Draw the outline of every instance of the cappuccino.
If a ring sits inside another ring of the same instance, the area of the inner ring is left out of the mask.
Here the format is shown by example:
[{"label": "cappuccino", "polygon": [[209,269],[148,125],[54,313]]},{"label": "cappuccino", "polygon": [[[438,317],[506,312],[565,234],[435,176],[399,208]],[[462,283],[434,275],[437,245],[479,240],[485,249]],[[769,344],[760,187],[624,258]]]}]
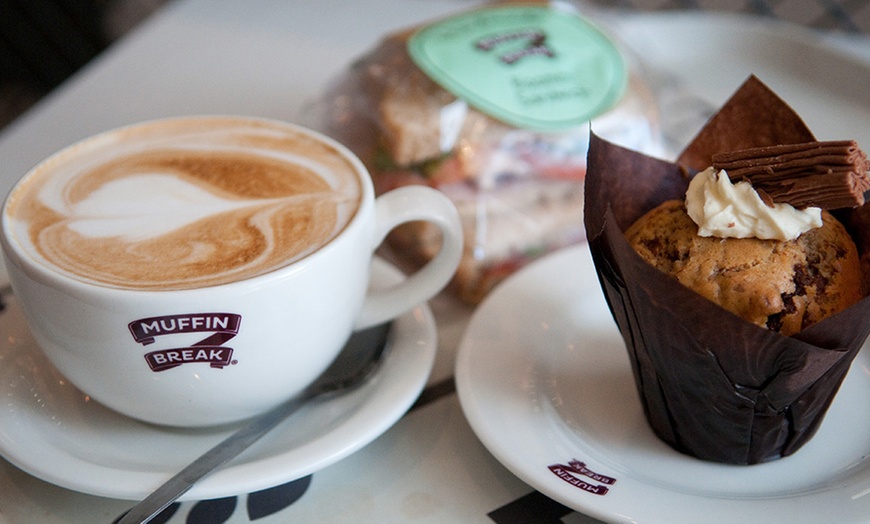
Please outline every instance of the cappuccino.
[{"label": "cappuccino", "polygon": [[35,261],[75,279],[113,288],[148,290],[179,290],[219,285],[258,276],[308,256],[336,237],[347,226],[359,208],[363,192],[356,165],[330,145],[290,126],[275,122],[231,117],[209,117],[165,120],[115,130],[80,143],[56,154],[32,170],[10,195],[5,211],[14,241]]},{"label": "cappuccino", "polygon": [[[462,254],[462,228],[455,206],[442,192],[427,186],[402,187],[375,197],[371,179],[361,162],[346,148],[330,138],[291,124],[240,117],[185,117],[147,123],[111,131],[69,147],[34,167],[12,189],[0,218],[0,246],[10,282],[37,345],[61,374],[90,398],[125,415],[153,423],[180,426],[203,426],[235,422],[262,412],[299,393],[325,371],[352,332],[396,319],[438,293],[454,274]],[[371,279],[375,251],[391,230],[416,220],[434,224],[442,233],[441,249],[433,259],[409,277],[382,282]]]}]

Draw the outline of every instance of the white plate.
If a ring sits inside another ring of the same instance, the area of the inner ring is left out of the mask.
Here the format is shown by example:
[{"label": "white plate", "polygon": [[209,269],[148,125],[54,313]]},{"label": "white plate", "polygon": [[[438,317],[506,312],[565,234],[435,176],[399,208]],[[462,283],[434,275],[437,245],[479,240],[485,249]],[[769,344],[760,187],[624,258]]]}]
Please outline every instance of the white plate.
[{"label": "white plate", "polygon": [[[647,426],[636,392],[625,348],[604,299],[586,246],[560,251],[520,271],[492,293],[475,314],[459,349],[456,378],[461,405],[474,431],[494,456],[520,478],[547,495],[580,512],[606,521],[653,523],[694,522],[716,523],[751,522],[866,522],[870,512],[870,356],[866,347],[861,351],[816,436],[793,456],[757,466],[734,466],[709,463],[680,454],[659,440]],[[573,461],[583,462],[594,475],[583,475],[550,466],[566,465]]]},{"label": "white plate", "polygon": [[[220,441],[233,429],[181,430],[150,425],[129,419],[94,403],[67,382],[42,356],[27,330],[19,307],[13,296],[0,316],[0,428],[0,453],[13,464],[39,478],[70,489],[101,496],[128,499],[142,498],[206,449]],[[187,499],[210,499],[255,491],[297,479],[327,466],[363,447],[392,426],[408,409],[424,387],[433,363],[437,344],[434,320],[427,306],[421,306],[394,321],[386,357],[377,373],[358,390],[329,400],[312,402],[275,428],[258,443],[222,469],[201,480],[183,498]],[[377,259],[372,271],[374,284],[385,285],[402,278],[396,269]]]}]

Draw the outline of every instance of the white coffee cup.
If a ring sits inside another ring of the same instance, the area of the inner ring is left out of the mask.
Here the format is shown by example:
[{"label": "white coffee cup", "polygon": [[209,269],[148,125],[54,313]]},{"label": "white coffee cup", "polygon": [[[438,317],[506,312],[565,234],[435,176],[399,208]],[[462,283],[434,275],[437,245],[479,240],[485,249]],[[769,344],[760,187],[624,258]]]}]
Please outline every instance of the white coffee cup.
[{"label": "white coffee cup", "polygon": [[[375,198],[368,173],[359,160],[344,147],[325,136],[291,124],[243,117],[203,116],[159,120],[108,131],[62,150],[33,168],[15,186],[4,204],[0,238],[10,279],[37,344],[64,376],[95,400],[123,414],[149,422],[178,426],[200,426],[228,423],[256,415],[301,391],[329,365],[352,330],[393,319],[435,295],[453,277],[463,249],[461,227],[454,205],[437,190],[420,186],[402,188]],[[418,219],[435,223],[443,233],[443,243],[438,256],[399,285],[377,292],[368,290],[370,264],[376,248],[396,225]]]}]

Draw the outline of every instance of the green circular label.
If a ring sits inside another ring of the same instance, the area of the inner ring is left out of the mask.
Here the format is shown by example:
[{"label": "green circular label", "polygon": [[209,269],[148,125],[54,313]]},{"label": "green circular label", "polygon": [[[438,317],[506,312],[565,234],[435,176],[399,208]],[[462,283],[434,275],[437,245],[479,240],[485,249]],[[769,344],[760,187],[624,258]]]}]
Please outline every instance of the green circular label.
[{"label": "green circular label", "polygon": [[408,43],[408,50],[416,65],[442,87],[484,113],[516,127],[545,131],[557,131],[581,125],[610,108],[622,97],[627,85],[627,69],[619,50],[598,28],[573,12],[540,6],[508,6],[472,11],[426,26],[414,34]]}]

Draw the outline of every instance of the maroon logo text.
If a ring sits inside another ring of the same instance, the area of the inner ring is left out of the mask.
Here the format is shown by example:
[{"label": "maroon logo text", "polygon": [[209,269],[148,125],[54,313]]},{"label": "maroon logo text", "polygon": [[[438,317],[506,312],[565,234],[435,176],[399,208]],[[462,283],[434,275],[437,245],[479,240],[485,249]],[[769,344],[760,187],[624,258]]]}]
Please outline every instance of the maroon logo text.
[{"label": "maroon logo text", "polygon": [[494,51],[496,47],[506,43],[518,41],[525,43],[519,48],[506,51],[498,54],[498,59],[506,64],[511,65],[528,56],[539,56],[554,57],[555,53],[546,43],[547,36],[544,32],[534,29],[520,30],[489,37],[480,40],[474,45],[478,50],[486,52]]},{"label": "maroon logo text", "polygon": [[187,363],[206,363],[213,367],[221,368],[232,363],[233,349],[222,345],[238,334],[241,321],[241,315],[227,313],[204,313],[196,314],[170,315],[140,319],[129,323],[128,327],[135,341],[145,346],[156,342],[154,337],[186,333],[208,332],[212,334],[189,347],[165,349],[150,352],[145,355],[145,359],[152,371],[162,371]]},{"label": "maroon logo text", "polygon": [[549,470],[561,479],[578,488],[590,493],[597,495],[606,495],[610,489],[606,486],[611,486],[617,482],[615,478],[603,475],[590,470],[584,463],[574,459],[567,464],[555,464],[548,466]]}]

